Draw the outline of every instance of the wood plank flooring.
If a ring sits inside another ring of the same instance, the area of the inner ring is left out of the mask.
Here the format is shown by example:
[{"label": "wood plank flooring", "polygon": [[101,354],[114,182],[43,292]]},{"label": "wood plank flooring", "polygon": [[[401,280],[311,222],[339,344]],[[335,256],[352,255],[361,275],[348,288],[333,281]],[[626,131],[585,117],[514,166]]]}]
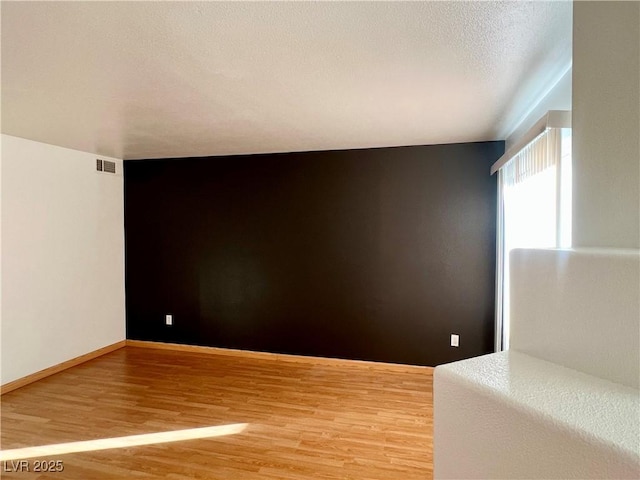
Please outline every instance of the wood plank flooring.
[{"label": "wood plank flooring", "polygon": [[167,351],[127,347],[1,396],[1,450],[241,423],[249,424],[241,433],[216,437],[32,458],[28,465],[33,470],[35,460],[62,460],[63,473],[13,472],[11,462],[1,465],[0,476],[4,479],[198,479],[432,479],[432,369],[418,368],[403,372],[345,364],[315,365],[277,360]]}]

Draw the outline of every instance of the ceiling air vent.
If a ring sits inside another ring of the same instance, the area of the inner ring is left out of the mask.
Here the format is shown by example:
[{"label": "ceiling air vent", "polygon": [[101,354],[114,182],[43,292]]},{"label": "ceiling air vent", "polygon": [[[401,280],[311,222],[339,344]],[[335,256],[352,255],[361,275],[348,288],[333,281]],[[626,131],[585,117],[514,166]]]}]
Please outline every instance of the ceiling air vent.
[{"label": "ceiling air vent", "polygon": [[116,173],[116,163],[111,161],[106,160],[96,159],[96,169],[98,172],[102,172],[114,174]]}]

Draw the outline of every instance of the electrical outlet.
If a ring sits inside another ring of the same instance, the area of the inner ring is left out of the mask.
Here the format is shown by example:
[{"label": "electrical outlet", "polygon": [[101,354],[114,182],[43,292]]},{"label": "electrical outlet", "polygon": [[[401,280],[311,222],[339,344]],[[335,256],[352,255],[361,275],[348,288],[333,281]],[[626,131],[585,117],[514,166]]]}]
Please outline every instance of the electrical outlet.
[{"label": "electrical outlet", "polygon": [[451,334],[451,342],[450,342],[452,347],[459,347],[459,335],[457,334]]},{"label": "electrical outlet", "polygon": [[171,314],[167,314],[165,317],[165,321],[166,325],[172,325],[173,323],[172,315]]}]

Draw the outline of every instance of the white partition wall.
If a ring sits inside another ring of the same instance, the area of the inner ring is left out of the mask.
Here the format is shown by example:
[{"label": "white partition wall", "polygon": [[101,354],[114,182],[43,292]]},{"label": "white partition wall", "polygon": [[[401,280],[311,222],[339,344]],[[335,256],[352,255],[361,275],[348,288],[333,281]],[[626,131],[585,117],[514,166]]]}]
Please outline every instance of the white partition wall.
[{"label": "white partition wall", "polygon": [[512,255],[511,350],[437,367],[434,378],[434,473],[435,479],[496,478],[640,479],[640,392],[637,387],[640,374],[640,250],[513,250]]},{"label": "white partition wall", "polygon": [[583,249],[578,251],[564,250],[513,250],[511,257],[512,282],[511,287],[512,306],[511,346],[514,350],[608,380],[639,389],[640,375],[640,258],[637,250],[611,250]]},{"label": "white partition wall", "polygon": [[573,246],[584,247],[640,248],[640,242],[640,91],[640,1],[577,1],[573,3],[574,15],[573,42],[573,157],[574,169],[573,192]]}]

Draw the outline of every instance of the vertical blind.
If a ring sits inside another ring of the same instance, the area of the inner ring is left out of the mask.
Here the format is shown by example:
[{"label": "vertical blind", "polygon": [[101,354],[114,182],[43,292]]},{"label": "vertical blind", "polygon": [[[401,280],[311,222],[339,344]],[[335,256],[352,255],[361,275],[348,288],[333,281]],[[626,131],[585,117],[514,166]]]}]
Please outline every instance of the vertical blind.
[{"label": "vertical blind", "polygon": [[506,163],[500,170],[501,178],[505,186],[512,186],[522,182],[531,177],[543,171],[560,163],[562,134],[562,129],[558,128],[548,128],[522,149],[519,153]]}]

